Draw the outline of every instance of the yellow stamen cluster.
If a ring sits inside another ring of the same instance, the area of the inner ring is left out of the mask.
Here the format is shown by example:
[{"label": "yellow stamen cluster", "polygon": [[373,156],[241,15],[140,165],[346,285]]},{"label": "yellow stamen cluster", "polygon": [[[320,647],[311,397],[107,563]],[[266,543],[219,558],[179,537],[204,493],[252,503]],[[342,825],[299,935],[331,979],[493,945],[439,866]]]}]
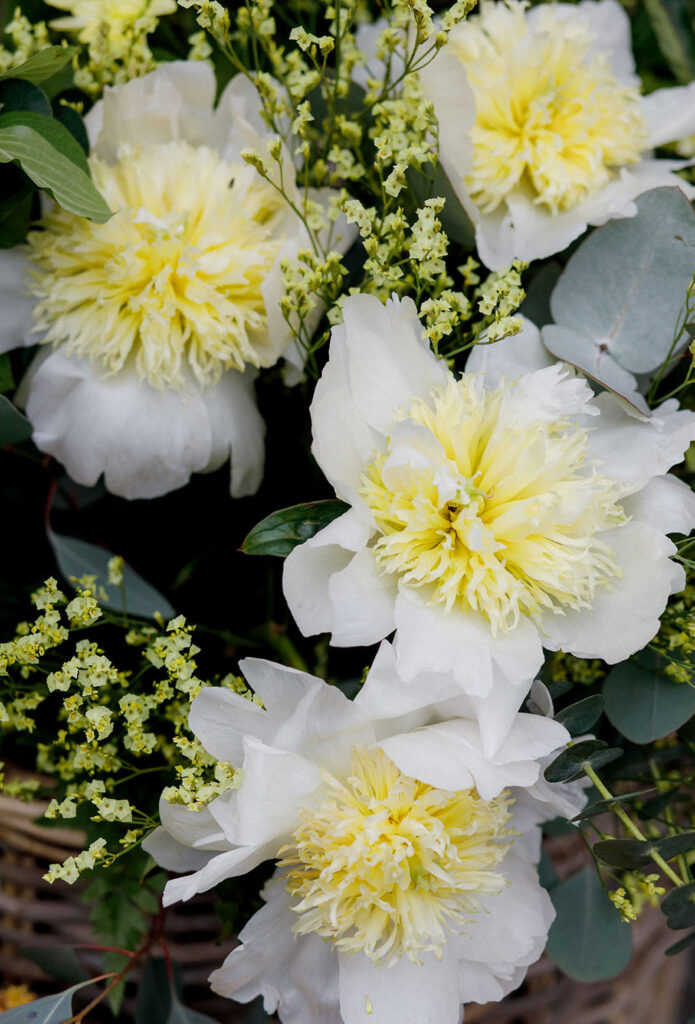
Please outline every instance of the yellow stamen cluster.
[{"label": "yellow stamen cluster", "polygon": [[453,378],[427,402],[418,399],[392,428],[386,453],[378,454],[366,473],[361,493],[373,513],[380,534],[373,547],[379,571],[398,575],[406,585],[425,588],[429,602],[483,613],[495,632],[515,627],[521,616],[591,606],[596,588],[622,574],[611,549],[596,534],[625,520],[621,507],[615,503],[616,482],[599,474],[587,458],[587,431],[559,417],[544,415],[533,407],[533,395],[524,394],[523,380],[504,380],[493,392],[485,389],[480,376],[466,373],[460,380]]},{"label": "yellow stamen cluster", "polygon": [[472,134],[474,149],[473,168],[466,181],[472,196],[483,212],[490,213],[515,189],[525,190],[552,212],[571,208],[611,179],[614,169],[637,162],[647,143],[647,131],[637,88],[622,84],[613,74],[607,56],[594,49],[595,38],[579,16],[559,17],[550,5],[532,26],[525,13],[526,3],[508,0],[504,3],[482,3],[481,14],[464,22],[451,34],[451,48],[463,63],[474,93],[477,115]]},{"label": "yellow stamen cluster", "polygon": [[299,916],[295,929],[299,934],[314,932],[331,940],[339,952],[364,954],[377,963],[392,964],[405,955],[415,962],[426,951],[440,952],[450,929],[462,934],[481,907],[480,897],[500,892],[507,882],[498,869],[512,841],[504,827],[509,818],[510,797],[505,793],[490,801],[483,801],[474,789],[446,792],[404,775],[381,750],[367,751],[358,748],[354,751],[351,776],[344,782],[325,772],[325,792],[317,806],[306,810],[291,847],[284,849],[288,889],[296,901],[293,908]]},{"label": "yellow stamen cluster", "polygon": [[122,151],[117,163],[112,165],[93,155],[90,160],[93,178],[112,210],[118,211],[106,224],[96,224],[56,207],[44,220],[43,230],[29,234],[30,255],[34,268],[31,289],[39,300],[34,311],[36,327],[47,344],[65,345],[68,352],[87,356],[109,373],[133,366],[142,379],[155,386],[184,387],[191,372],[202,385],[214,384],[225,368],[271,365],[279,355],[269,344],[266,313],[261,288],[282,244],[277,225],[283,210],[283,197],[245,165],[228,164],[211,148],[177,141]]}]

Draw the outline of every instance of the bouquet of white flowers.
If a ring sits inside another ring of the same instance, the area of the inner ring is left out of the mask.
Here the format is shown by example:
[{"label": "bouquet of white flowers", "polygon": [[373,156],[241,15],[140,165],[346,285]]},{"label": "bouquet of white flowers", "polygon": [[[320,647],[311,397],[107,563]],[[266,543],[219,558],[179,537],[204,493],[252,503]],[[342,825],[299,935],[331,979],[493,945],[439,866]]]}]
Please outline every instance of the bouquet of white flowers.
[{"label": "bouquet of white flowers", "polygon": [[[695,499],[695,22],[686,0],[552,2],[372,0],[28,0],[7,14],[0,54],[0,420],[9,557],[0,592],[0,702],[5,798],[34,801],[44,831],[59,822],[80,836],[73,856],[41,866],[45,881],[89,903],[92,943],[42,942],[24,953],[55,980],[24,987],[10,970],[0,991],[1,1024],[89,1023],[107,1002],[118,1019],[150,1024],[202,1024],[168,944],[168,908],[195,898],[214,902],[223,947],[208,982],[226,1001],[219,1020],[292,1024],[461,1024],[468,1005],[502,1001],[544,953],[568,976],[586,983],[618,977],[631,963],[631,924],[650,904],[673,935],[668,955],[695,948],[695,561],[690,558]],[[584,850],[579,873],[558,878],[542,837],[562,833]]]}]

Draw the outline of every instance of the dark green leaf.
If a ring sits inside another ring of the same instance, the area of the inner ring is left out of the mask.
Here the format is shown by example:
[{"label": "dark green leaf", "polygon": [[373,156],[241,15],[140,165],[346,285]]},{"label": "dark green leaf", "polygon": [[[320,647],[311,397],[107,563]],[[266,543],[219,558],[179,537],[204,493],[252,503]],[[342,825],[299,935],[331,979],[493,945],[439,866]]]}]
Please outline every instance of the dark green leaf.
[{"label": "dark green leaf", "polygon": [[645,661],[632,659],[613,668],[605,681],[603,691],[607,716],[611,722],[627,739],[639,744],[648,743],[668,735],[689,719],[695,712],[695,688],[685,683],[676,682],[656,671],[643,667]]},{"label": "dark green leaf", "polygon": [[9,355],[3,352],[0,356],[0,394],[12,389],[15,384]]},{"label": "dark green leaf", "polygon": [[[24,241],[30,226],[35,190],[18,169],[11,165],[0,165],[0,199],[0,249],[7,249],[12,248]],[[5,175],[1,172],[10,170],[17,172],[22,180],[19,188],[5,191]]]},{"label": "dark green leaf", "polygon": [[679,789],[675,787],[658,795],[645,802],[641,807],[637,808],[637,815],[644,820],[650,820],[654,818],[659,817],[667,806],[679,797]]},{"label": "dark green leaf", "polygon": [[20,79],[11,79],[4,81],[0,81],[0,104],[2,115],[12,111],[30,111],[44,116],[51,117],[51,105],[42,89],[36,85]]},{"label": "dark green leaf", "polygon": [[[171,1007],[171,996],[170,983],[165,960],[161,958],[150,957],[147,961],[138,990],[135,1017],[135,1024],[167,1024]],[[174,963],[173,968],[176,991],[179,998],[181,994],[181,980],[179,968]]]},{"label": "dark green leaf", "polygon": [[78,51],[78,47],[70,46],[66,47],[58,46],[52,46],[44,49],[20,65],[0,74],[0,81],[10,79],[20,79],[35,83],[41,82],[53,76],[69,63]]},{"label": "dark green leaf", "polygon": [[71,107],[61,103],[58,101],[53,104],[53,117],[62,124],[78,142],[85,155],[89,155],[90,149],[89,141],[84,121],[82,117]]},{"label": "dark green leaf", "polygon": [[[103,954],[103,966],[106,971],[119,973],[127,966],[129,959],[125,955],[109,951]],[[125,994],[125,979],[117,984],[114,988],[110,989],[107,998],[110,1009],[114,1017],[118,1018]]]},{"label": "dark green leaf", "polygon": [[598,815],[610,812],[617,806],[631,801],[647,793],[654,792],[653,788],[626,794],[608,799],[598,800],[591,803],[570,820],[575,821],[589,819]]},{"label": "dark green leaf", "polygon": [[695,56],[691,23],[691,13],[685,0],[643,0],[643,6],[658,42],[659,48],[679,84],[688,84],[695,76]]},{"label": "dark green leaf", "polygon": [[695,849],[695,831],[689,831],[670,836],[666,836],[657,840],[653,841],[654,848],[664,860],[669,860]]},{"label": "dark green leaf", "polygon": [[299,544],[310,538],[347,510],[349,506],[340,500],[325,500],[298,505],[277,511],[264,519],[253,528],[242,543],[241,549],[245,554],[286,556]]},{"label": "dark green leaf", "polygon": [[690,927],[695,925],[695,882],[691,882],[673,890],[665,896],[660,905],[661,909],[666,916],[669,928],[676,930]]},{"label": "dark green leaf", "polygon": [[593,868],[588,866],[571,878],[552,888],[550,895],[557,914],[549,934],[547,952],[552,961],[571,977],[581,981],[596,981],[615,977],[627,966],[631,955],[631,933],[629,925],[623,923],[604,890]]},{"label": "dark green leaf", "polygon": [[695,943],[695,930],[665,950],[665,955],[675,955],[683,951]]},{"label": "dark green leaf", "polygon": [[30,438],[32,433],[32,426],[23,414],[4,396],[0,395],[0,446],[18,444]]},{"label": "dark green leaf", "polygon": [[595,770],[622,756],[623,752],[621,748],[610,748],[603,741],[595,740],[588,740],[574,744],[561,753],[545,770],[544,775],[548,782],[566,782],[582,776],[585,772],[584,765],[588,764]]},{"label": "dark green leaf", "polygon": [[39,133],[23,123],[0,129],[0,162],[16,161],[35,184],[44,189],[64,208],[79,215],[87,217],[98,223],[105,223],[113,215],[104,200],[86,173],[71,160],[64,156]]},{"label": "dark green leaf", "polygon": [[586,698],[556,713],[555,720],[565,726],[571,734],[576,735],[587,732],[599,718],[603,710],[603,698],[597,694]]},{"label": "dark green leaf", "polygon": [[88,976],[78,958],[74,949],[69,946],[35,947],[31,946],[22,948],[20,952],[23,956],[35,963],[50,976],[67,983],[78,984],[87,980]]},{"label": "dark green leaf", "polygon": [[[119,587],[108,584],[108,560],[114,556],[111,552],[76,538],[60,535],[48,530],[48,536],[61,572],[68,581],[72,577],[78,578],[85,574],[95,575],[106,592],[106,599],[98,597],[99,603],[117,613],[123,610],[123,595]],[[123,583],[126,610],[133,615],[152,618],[157,611],[166,619],[175,616],[175,610],[165,598],[128,565],[123,566]]]},{"label": "dark green leaf", "polygon": [[29,111],[12,111],[7,113],[3,111],[0,115],[0,130],[7,128],[23,125],[41,135],[52,147],[87,174],[89,170],[84,150],[69,130],[55,118],[51,116],[49,107],[49,116]]},{"label": "dark green leaf", "polygon": [[598,841],[593,847],[593,854],[604,862],[613,866],[630,870],[637,870],[645,866],[650,861],[650,853],[654,850],[654,846],[651,842],[634,839],[613,839]]},{"label": "dark green leaf", "polygon": [[173,998],[169,1015],[166,1024],[216,1024],[216,1022],[211,1018],[194,1010],[187,1008],[181,1004],[178,998]]},{"label": "dark green leaf", "polygon": [[74,986],[58,994],[42,998],[21,1006],[9,1010],[2,1014],[2,1024],[61,1024],[72,1016],[72,999],[75,992],[91,983],[91,979]]}]

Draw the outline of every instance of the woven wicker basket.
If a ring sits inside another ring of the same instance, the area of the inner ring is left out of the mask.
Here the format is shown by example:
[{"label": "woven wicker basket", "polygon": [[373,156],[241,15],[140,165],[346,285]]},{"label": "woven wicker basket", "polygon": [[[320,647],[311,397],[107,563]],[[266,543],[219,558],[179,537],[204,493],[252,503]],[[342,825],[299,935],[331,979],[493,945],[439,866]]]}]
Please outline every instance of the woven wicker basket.
[{"label": "woven wicker basket", "polygon": [[[633,929],[635,952],[629,968],[614,980],[584,985],[567,978],[545,958],[530,968],[524,986],[501,1003],[466,1007],[466,1024],[647,1024],[684,1024],[683,990],[689,965],[687,956],[664,957],[663,950],[674,941],[674,934],[665,927],[663,916],[657,911],[643,914]],[[55,991],[56,984],[35,964],[18,953],[23,946],[48,947],[94,942],[88,923],[88,908],[80,899],[80,882],[70,888],[61,884],[51,886],[41,878],[49,863],[63,859],[81,848],[80,834],[73,830],[43,828],[33,823],[46,806],[38,802],[25,804],[0,796],[0,845],[2,849],[0,903],[0,972],[4,984],[26,983],[39,993]],[[185,1003],[225,1024],[239,1024],[245,1009],[212,994],[205,983],[210,972],[221,963],[232,944],[218,944],[219,921],[209,901],[203,897],[172,909],[167,916],[165,934],[172,959],[182,967]],[[562,877],[570,875],[584,862],[583,848],[573,838],[559,837],[549,842],[553,862]],[[98,972],[97,954],[86,953],[85,964]],[[90,1024],[114,1019],[96,1012],[89,1017]]]}]

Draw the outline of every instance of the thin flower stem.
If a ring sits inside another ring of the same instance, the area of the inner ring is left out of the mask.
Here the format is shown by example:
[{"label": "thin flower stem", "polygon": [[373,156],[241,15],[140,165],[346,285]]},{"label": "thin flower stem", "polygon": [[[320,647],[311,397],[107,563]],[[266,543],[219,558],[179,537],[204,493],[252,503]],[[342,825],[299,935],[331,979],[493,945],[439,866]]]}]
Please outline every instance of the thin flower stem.
[{"label": "thin flower stem", "polygon": [[[674,871],[657,851],[650,851],[649,856],[660,869],[678,888],[687,883]],[[647,838],[633,822],[620,805],[616,804],[612,809],[629,833],[635,838],[641,841],[648,841]],[[588,762],[582,766],[585,772],[601,795],[608,800],[613,800],[614,796],[601,780]]]}]

